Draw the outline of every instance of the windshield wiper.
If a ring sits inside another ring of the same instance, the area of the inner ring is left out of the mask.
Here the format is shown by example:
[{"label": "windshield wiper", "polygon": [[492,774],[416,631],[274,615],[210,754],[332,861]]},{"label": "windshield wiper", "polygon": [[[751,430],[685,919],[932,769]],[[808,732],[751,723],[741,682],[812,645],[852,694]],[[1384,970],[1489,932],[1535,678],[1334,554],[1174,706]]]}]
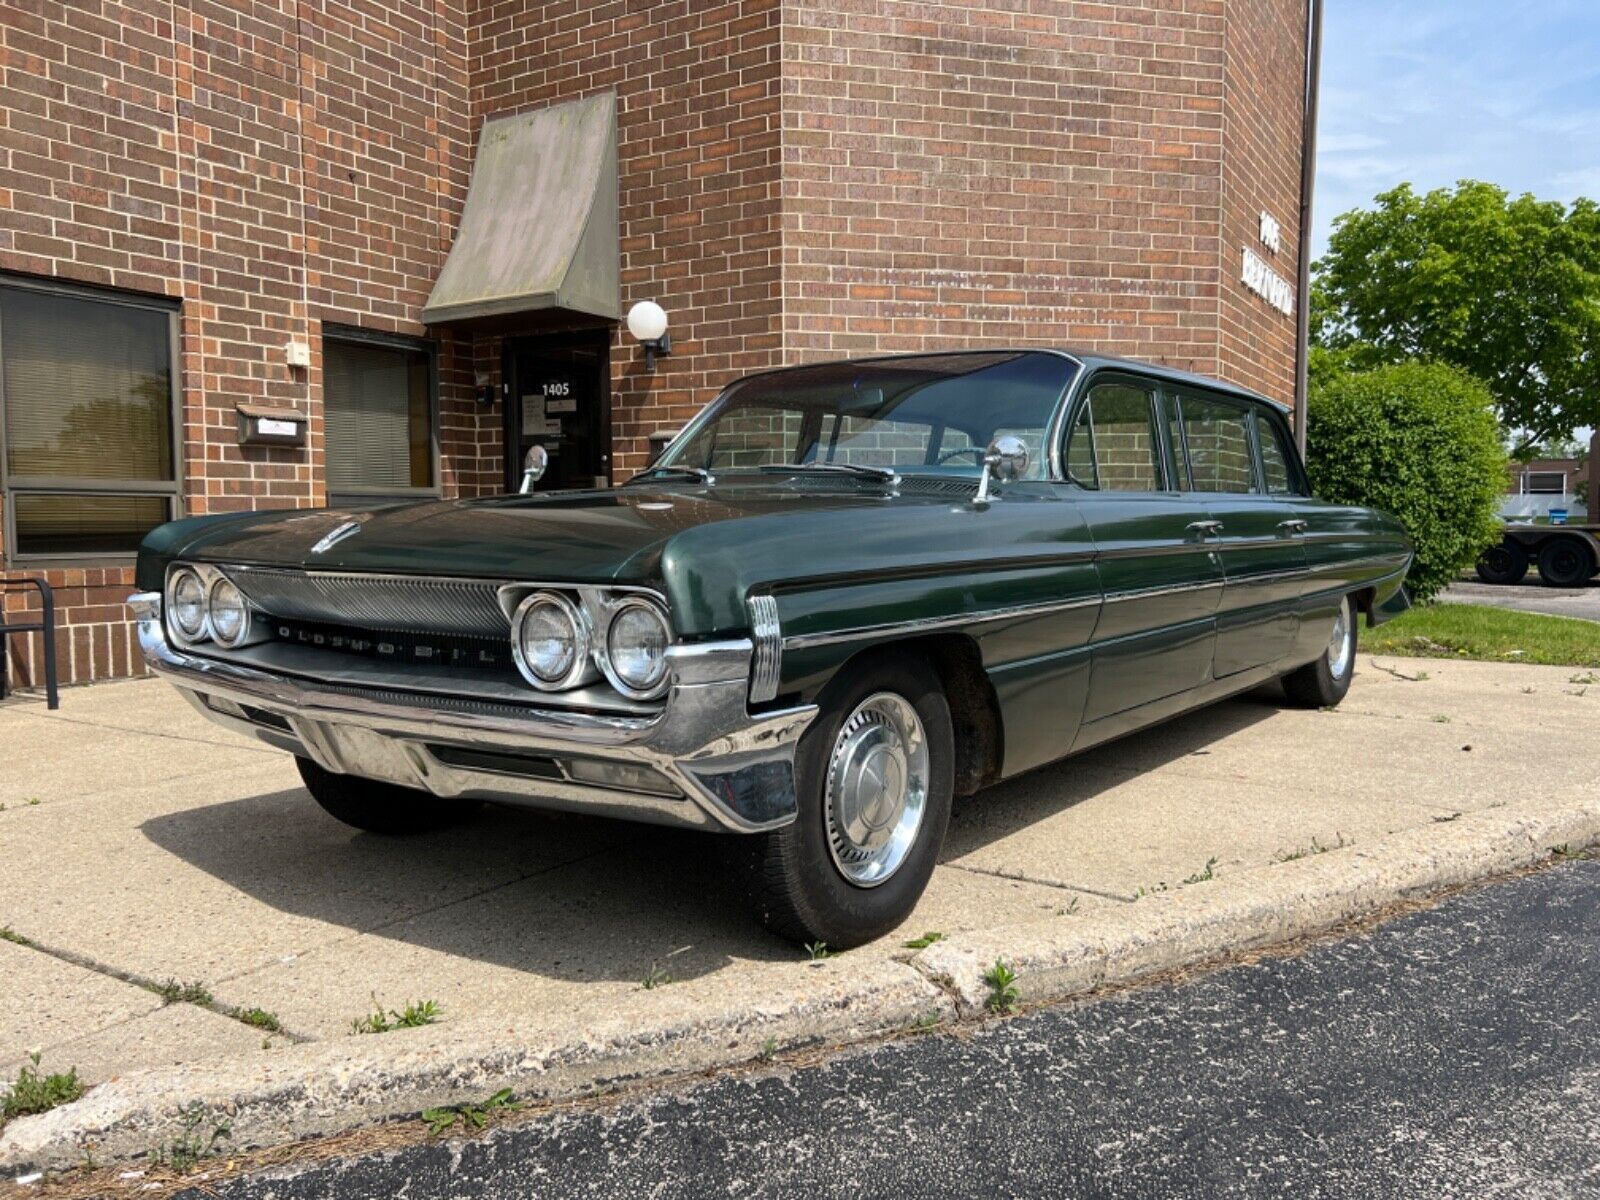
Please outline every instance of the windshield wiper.
[{"label": "windshield wiper", "polygon": [[805,462],[807,463],[765,464],[757,469],[764,473],[820,472],[841,473],[870,478],[887,482],[897,482],[900,477],[894,469],[859,464],[835,462]]},{"label": "windshield wiper", "polygon": [[672,477],[694,479],[706,485],[714,484],[715,480],[710,471],[699,467],[672,465],[661,465],[647,468],[626,480],[624,486],[654,477]]}]

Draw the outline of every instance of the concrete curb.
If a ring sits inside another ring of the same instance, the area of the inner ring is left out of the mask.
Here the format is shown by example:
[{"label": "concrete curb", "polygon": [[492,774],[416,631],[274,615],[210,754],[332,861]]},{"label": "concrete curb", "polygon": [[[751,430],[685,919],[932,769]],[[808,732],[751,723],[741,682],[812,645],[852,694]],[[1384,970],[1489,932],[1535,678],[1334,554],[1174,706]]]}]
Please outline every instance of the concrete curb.
[{"label": "concrete curb", "polygon": [[837,960],[764,965],[754,986],[734,996],[709,978],[638,993],[635,1002],[602,1014],[560,1013],[535,1024],[463,1023],[286,1047],[280,1055],[247,1066],[225,1059],[131,1073],[94,1087],[79,1101],[37,1116],[15,1120],[0,1135],[0,1168],[10,1173],[81,1166],[86,1145],[93,1143],[95,1160],[104,1164],[139,1156],[183,1133],[183,1111],[196,1103],[204,1106],[203,1138],[217,1120],[229,1124],[229,1151],[325,1135],[432,1107],[478,1101],[508,1086],[522,1099],[573,1099],[618,1085],[651,1081],[751,1061],[766,1051],[853,1043],[956,1015],[950,997],[909,967],[893,960],[865,966]]},{"label": "concrete curb", "polygon": [[1094,917],[991,929],[946,940],[918,953],[911,964],[952,993],[964,1018],[982,1013],[991,991],[981,976],[999,959],[1015,973],[1021,999],[1032,1002],[1059,1000],[1315,934],[1402,901],[1533,865],[1549,857],[1554,846],[1586,847],[1600,838],[1599,801],[1534,813],[1482,813],[1391,834],[1372,843],[1240,873],[1146,897],[1129,906],[1097,911]]},{"label": "concrete curb", "polygon": [[183,1111],[196,1103],[231,1127],[230,1150],[264,1146],[332,1133],[435,1106],[479,1100],[506,1086],[527,1099],[555,1100],[747,1062],[768,1050],[855,1043],[938,1019],[969,1019],[982,1014],[989,990],[981,975],[999,958],[1014,970],[1025,1001],[1058,1000],[1314,934],[1401,901],[1536,864],[1558,846],[1583,847],[1600,840],[1600,801],[1528,813],[1483,813],[1393,834],[1372,843],[1233,875],[1084,915],[958,935],[918,953],[908,965],[892,961],[862,964],[846,956],[813,964],[768,963],[734,995],[712,977],[639,994],[633,1002],[603,1014],[563,1013],[533,1024],[465,1023],[298,1046],[247,1066],[224,1060],[128,1074],[95,1087],[81,1100],[51,1112],[15,1121],[0,1134],[0,1169],[11,1172],[79,1166],[88,1143],[101,1163],[138,1156],[181,1134]]}]

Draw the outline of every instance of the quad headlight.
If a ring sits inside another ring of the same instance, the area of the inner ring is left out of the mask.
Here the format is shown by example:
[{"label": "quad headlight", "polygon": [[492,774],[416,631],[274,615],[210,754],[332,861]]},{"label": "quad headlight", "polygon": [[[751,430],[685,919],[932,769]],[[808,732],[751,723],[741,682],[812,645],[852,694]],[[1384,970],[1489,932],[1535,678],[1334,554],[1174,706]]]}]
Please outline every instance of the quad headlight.
[{"label": "quad headlight", "polygon": [[251,630],[250,609],[241,592],[229,579],[220,574],[215,577],[207,591],[207,617],[212,635],[219,644],[228,648],[239,647],[249,638]]},{"label": "quad headlight", "polygon": [[203,641],[208,635],[207,622],[207,590],[204,582],[195,570],[182,566],[171,573],[167,583],[167,610],[174,631],[183,642]]},{"label": "quad headlight", "polygon": [[521,675],[540,690],[554,690],[575,686],[581,682],[589,667],[590,640],[588,619],[581,609],[566,597],[556,592],[541,591],[531,594],[518,605],[513,618],[512,639],[513,657]]},{"label": "quad headlight", "polygon": [[665,616],[655,604],[641,598],[633,598],[624,601],[614,609],[607,631],[605,663],[610,680],[623,694],[635,699],[647,699],[658,695],[667,681],[667,649],[671,641],[671,633]]}]

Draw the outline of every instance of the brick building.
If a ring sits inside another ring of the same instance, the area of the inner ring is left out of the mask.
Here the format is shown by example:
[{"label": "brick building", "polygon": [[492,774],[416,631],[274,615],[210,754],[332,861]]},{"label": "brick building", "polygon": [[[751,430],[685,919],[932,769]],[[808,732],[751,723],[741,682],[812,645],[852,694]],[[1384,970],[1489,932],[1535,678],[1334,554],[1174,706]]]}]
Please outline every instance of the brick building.
[{"label": "brick building", "polygon": [[[531,440],[558,447],[549,483],[590,483],[643,464],[651,431],[675,427],[739,371],[864,352],[1003,343],[1074,345],[1159,359],[1289,398],[1295,375],[1294,291],[1307,35],[1306,0],[742,0],[0,0],[0,552],[7,578],[42,574],[59,589],[63,675],[79,681],[138,671],[124,615],[132,549],[149,525],[170,515],[501,490]],[[652,370],[618,318],[642,298],[666,309],[672,346]],[[10,669],[18,684],[38,679],[32,640],[13,640]]]}]

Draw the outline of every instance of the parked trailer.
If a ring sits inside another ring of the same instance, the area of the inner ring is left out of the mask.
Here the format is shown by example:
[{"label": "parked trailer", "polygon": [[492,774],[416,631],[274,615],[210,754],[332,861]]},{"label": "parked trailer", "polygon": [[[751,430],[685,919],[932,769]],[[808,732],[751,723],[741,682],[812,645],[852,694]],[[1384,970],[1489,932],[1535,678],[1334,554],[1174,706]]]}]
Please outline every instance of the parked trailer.
[{"label": "parked trailer", "polygon": [[1504,526],[1501,542],[1484,553],[1477,563],[1477,574],[1484,582],[1494,584],[1516,584],[1525,577],[1531,565],[1536,565],[1544,584],[1560,587],[1582,587],[1600,571],[1600,524],[1570,525],[1546,525],[1517,524]]}]

